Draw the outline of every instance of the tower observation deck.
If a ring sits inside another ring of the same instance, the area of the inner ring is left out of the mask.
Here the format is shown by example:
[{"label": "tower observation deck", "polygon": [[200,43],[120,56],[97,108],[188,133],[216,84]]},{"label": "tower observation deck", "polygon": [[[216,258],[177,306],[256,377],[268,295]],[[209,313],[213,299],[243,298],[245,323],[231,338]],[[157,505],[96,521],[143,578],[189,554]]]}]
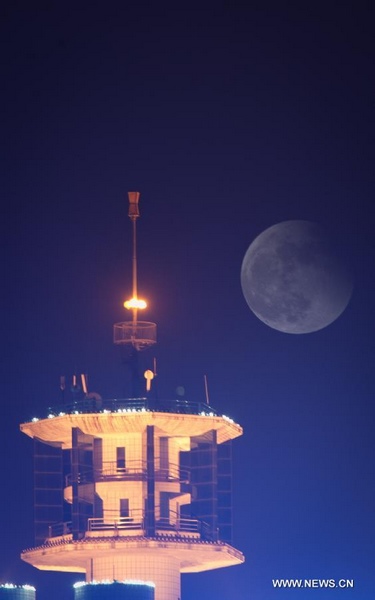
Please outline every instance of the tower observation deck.
[{"label": "tower observation deck", "polygon": [[[152,584],[155,600],[181,600],[180,573],[192,573],[241,564],[244,560],[243,554],[232,546],[231,472],[232,468],[231,441],[242,434],[242,427],[229,418],[218,413],[205,402],[176,399],[167,400],[152,398],[148,391],[154,374],[146,370],[147,387],[142,397],[102,400],[98,395],[86,393],[82,398],[49,410],[45,417],[20,424],[21,431],[33,439],[34,447],[35,546],[22,552],[22,559],[39,569],[83,573],[87,583],[108,581],[119,582],[134,581]],[[147,349],[152,343],[140,344],[134,336],[124,343],[133,344],[136,352]],[[88,594],[81,588],[79,599],[93,595],[92,586],[87,586]],[[138,335],[136,310],[132,306],[134,331]]]}]

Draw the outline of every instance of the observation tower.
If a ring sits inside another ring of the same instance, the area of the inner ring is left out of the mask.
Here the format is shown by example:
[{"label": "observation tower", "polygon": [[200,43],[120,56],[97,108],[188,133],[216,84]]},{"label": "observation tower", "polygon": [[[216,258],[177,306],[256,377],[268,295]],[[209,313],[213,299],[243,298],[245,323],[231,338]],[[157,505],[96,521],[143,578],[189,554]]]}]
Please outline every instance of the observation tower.
[{"label": "observation tower", "polygon": [[[144,387],[137,397],[104,400],[97,394],[89,393],[82,374],[82,395],[53,409],[44,417],[20,424],[21,431],[34,440],[35,547],[23,551],[21,558],[38,569],[82,573],[87,583],[77,586],[76,600],[104,597],[100,590],[105,582],[113,582],[116,598],[154,598],[158,600],[181,600],[180,574],[198,572],[241,564],[244,560],[243,554],[231,545],[232,529],[231,477],[232,469],[231,441],[242,434],[242,428],[230,418],[217,412],[206,401],[156,398],[151,392],[155,374],[155,368],[146,370],[139,385]],[[156,324],[138,319],[139,312],[146,307],[146,302],[138,297],[136,239],[139,192],[129,192],[129,214],[133,229],[133,295],[124,305],[133,314],[131,319],[114,325],[114,343],[127,348],[137,360],[140,352],[148,352],[156,342]],[[132,595],[131,584],[142,588]]]}]

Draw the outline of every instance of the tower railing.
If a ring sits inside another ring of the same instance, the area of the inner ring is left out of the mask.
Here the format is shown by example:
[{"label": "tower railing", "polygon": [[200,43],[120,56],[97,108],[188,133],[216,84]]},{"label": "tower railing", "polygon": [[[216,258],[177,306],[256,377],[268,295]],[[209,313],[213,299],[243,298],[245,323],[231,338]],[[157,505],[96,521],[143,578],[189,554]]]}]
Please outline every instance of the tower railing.
[{"label": "tower railing", "polygon": [[[127,462],[125,467],[118,467],[117,461],[104,461],[101,469],[93,468],[87,468],[80,471],[78,475],[78,484],[82,485],[91,483],[104,481],[147,480],[147,461],[135,460]],[[178,465],[170,463],[165,467],[156,467],[155,472],[155,481],[176,481],[186,483],[190,481],[190,473],[188,469],[182,468]],[[73,482],[73,476],[70,472],[65,478],[65,487],[71,486]],[[156,465],[160,459],[156,457]]]},{"label": "tower railing", "polygon": [[[190,482],[190,471],[186,468],[181,468],[178,464],[168,463],[168,465],[164,467],[160,467],[156,466],[155,471],[155,480],[161,482],[159,481],[164,481],[168,482],[177,481],[181,483],[186,483]],[[156,465],[160,459],[157,458],[156,457]]]},{"label": "tower railing", "polygon": [[48,408],[48,416],[53,417],[63,416],[67,414],[79,414],[102,413],[108,412],[117,413],[158,412],[185,414],[191,414],[213,416],[221,416],[218,412],[206,403],[187,400],[179,398],[177,399],[161,399],[141,397],[142,398],[109,399],[105,400],[96,398],[85,397],[78,400],[57,405]]},{"label": "tower railing", "polygon": [[129,512],[129,516],[121,516],[106,514],[106,516],[101,518],[88,518],[88,531],[114,531],[121,530],[144,529],[144,511],[135,509]]},{"label": "tower railing", "polygon": [[[185,534],[199,534],[200,540],[215,542],[219,541],[219,535],[218,530],[213,530],[207,523],[195,518],[182,517],[174,511],[169,511],[168,517],[159,517],[156,521],[156,531],[160,534],[183,536]],[[87,523],[87,532],[114,532],[124,532],[134,530],[144,531],[145,527],[145,515],[143,510],[139,509],[134,509],[129,511],[129,516],[119,516],[117,511],[106,511],[105,516],[88,518]],[[48,529],[48,536],[47,540],[68,535],[72,533],[72,521],[51,524]],[[159,511],[159,506],[155,508]]]},{"label": "tower railing", "polygon": [[[156,530],[162,530],[178,532],[191,532],[200,533],[201,529],[201,522],[197,519],[182,517],[175,511],[169,511],[168,517],[159,517],[156,521]],[[156,510],[160,509],[160,507],[156,507]]]},{"label": "tower railing", "polygon": [[95,481],[126,479],[145,479],[147,474],[147,465],[146,461],[138,460],[131,461],[126,461],[126,467],[119,467],[117,461],[104,461],[101,469],[94,469],[94,475]]},{"label": "tower railing", "polygon": [[58,537],[70,534],[72,531],[72,522],[70,521],[65,521],[67,522],[62,522],[56,523],[49,525],[48,530],[48,537],[51,538]]},{"label": "tower railing", "polygon": [[[88,532],[109,531],[120,531],[138,529],[144,529],[145,516],[144,511],[136,509],[129,511],[129,516],[121,517],[114,513],[113,516],[108,510],[104,516],[99,518],[88,518]],[[200,534],[203,532],[207,533],[207,525],[197,519],[181,517],[174,511],[169,511],[169,517],[159,517],[156,521],[156,531],[165,531],[169,533],[176,533],[180,534],[187,533],[196,533]]]}]

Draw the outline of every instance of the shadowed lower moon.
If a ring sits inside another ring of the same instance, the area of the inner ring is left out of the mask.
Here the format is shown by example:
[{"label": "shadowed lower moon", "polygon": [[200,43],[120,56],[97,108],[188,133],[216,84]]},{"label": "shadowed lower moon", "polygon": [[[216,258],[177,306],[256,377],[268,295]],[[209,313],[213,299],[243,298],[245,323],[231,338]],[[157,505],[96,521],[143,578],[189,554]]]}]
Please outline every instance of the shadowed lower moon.
[{"label": "shadowed lower moon", "polygon": [[262,232],[251,244],[244,257],[241,270],[241,285],[246,300],[250,308],[259,319],[272,328],[287,333],[298,334],[314,332],[324,328],[337,319],[347,306],[352,292],[352,281],[343,265],[332,249],[329,240],[319,226],[311,222],[295,220],[277,224]]}]

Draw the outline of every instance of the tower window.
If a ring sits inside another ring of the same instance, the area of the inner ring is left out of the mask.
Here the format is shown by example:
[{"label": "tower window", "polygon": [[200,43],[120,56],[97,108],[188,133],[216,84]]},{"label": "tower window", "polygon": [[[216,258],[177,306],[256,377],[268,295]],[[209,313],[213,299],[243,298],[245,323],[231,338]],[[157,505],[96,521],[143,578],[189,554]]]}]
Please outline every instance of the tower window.
[{"label": "tower window", "polygon": [[168,519],[168,521],[170,516],[169,512],[170,510],[169,506],[169,502],[171,495],[169,492],[160,492],[160,517],[164,519]]},{"label": "tower window", "polygon": [[125,470],[126,466],[126,451],[125,447],[117,447],[116,450],[116,464],[117,470]]},{"label": "tower window", "polygon": [[129,517],[129,499],[127,498],[125,498],[120,499],[120,517]]}]

